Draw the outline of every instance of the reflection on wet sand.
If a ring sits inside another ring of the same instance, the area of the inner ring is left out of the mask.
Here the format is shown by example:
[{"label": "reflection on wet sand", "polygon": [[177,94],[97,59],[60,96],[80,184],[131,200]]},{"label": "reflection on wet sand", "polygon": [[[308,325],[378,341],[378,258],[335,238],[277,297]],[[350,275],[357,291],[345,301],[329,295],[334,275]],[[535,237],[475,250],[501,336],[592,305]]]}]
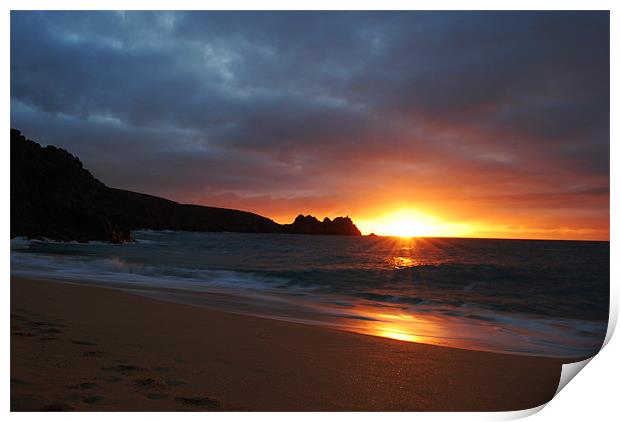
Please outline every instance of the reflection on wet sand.
[{"label": "reflection on wet sand", "polygon": [[[470,239],[392,238],[371,237],[356,239],[205,233],[137,232],[137,243],[131,245],[77,244],[34,242],[11,243],[11,274],[104,285],[158,299],[206,307],[227,312],[321,326],[399,340],[470,349],[555,356],[589,356],[599,348],[606,331],[603,300],[576,309],[567,305],[581,303],[584,297],[604,297],[608,245],[594,243],[505,241]],[[567,285],[560,300],[549,292],[556,292],[560,277]],[[583,279],[593,281],[584,287]]]},{"label": "reflection on wet sand", "polygon": [[363,320],[359,322],[354,322],[348,329],[359,333],[394,339],[404,341],[447,345],[444,337],[445,331],[441,324],[437,323],[436,318],[402,313],[394,314],[378,312],[370,308],[365,308],[361,306],[355,310]]}]

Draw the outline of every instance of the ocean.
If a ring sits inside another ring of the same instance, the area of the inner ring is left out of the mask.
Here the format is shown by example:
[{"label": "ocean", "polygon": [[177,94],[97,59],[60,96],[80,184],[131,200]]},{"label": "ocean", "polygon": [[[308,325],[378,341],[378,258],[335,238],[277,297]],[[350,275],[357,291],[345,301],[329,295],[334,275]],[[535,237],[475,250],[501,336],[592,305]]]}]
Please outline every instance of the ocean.
[{"label": "ocean", "polygon": [[209,233],[159,231],[135,231],[136,242],[123,244],[58,242],[18,239],[11,240],[11,275],[49,279],[82,284],[99,284],[150,297],[242,314],[315,325],[365,334],[451,347],[507,353],[576,358],[590,356],[600,349],[606,333],[609,305],[609,242],[551,241],[478,239],[319,236],[277,234]]}]

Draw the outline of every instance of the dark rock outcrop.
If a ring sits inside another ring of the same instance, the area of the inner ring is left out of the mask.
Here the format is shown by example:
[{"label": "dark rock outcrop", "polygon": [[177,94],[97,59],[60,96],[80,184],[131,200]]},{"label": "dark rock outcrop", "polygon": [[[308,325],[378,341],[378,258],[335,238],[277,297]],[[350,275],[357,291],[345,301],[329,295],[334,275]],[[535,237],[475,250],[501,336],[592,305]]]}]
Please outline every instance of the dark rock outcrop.
[{"label": "dark rock outcrop", "polygon": [[62,149],[50,146],[44,148],[35,142],[28,140],[17,130],[11,128],[11,237],[22,236],[33,238],[47,238],[64,241],[75,240],[79,241],[100,240],[123,242],[131,240],[131,230],[142,229],[160,229],[194,231],[215,231],[272,233],[360,235],[359,231],[348,217],[331,220],[327,218],[321,223],[315,217],[299,215],[293,224],[281,225],[269,219],[253,213],[229,209],[182,204],[154,196],[107,187],[85,169],[79,159]]},{"label": "dark rock outcrop", "polygon": [[285,233],[312,234],[335,235],[352,235],[361,236],[360,232],[349,217],[338,217],[332,220],[326,217],[322,222],[310,215],[306,216],[299,214],[292,224],[287,224],[282,226]]},{"label": "dark rock outcrop", "polygon": [[43,148],[38,144],[25,138],[19,131],[11,129],[11,185],[10,189],[11,227],[11,236],[44,237],[59,240],[75,240],[79,241],[98,240],[107,240],[115,242],[122,242],[130,239],[130,230],[108,215],[115,207],[115,199],[109,189],[90,174],[78,159],[64,150],[51,146]]}]

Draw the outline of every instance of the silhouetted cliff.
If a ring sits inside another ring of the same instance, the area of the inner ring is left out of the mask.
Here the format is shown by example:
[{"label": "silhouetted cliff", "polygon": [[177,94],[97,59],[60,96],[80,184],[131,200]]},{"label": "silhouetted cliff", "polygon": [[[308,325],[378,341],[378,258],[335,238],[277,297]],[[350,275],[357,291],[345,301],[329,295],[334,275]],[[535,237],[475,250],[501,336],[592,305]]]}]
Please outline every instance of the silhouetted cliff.
[{"label": "silhouetted cliff", "polygon": [[51,146],[43,148],[35,142],[28,140],[18,131],[11,129],[11,185],[10,189],[11,203],[11,236],[45,237],[60,240],[74,240],[83,241],[99,239],[120,242],[130,240],[129,227],[123,226],[109,216],[110,212],[116,208],[116,201],[109,189],[90,174],[78,159],[64,150]]},{"label": "silhouetted cliff", "polygon": [[283,232],[287,233],[310,234],[316,234],[333,235],[346,234],[360,236],[360,232],[349,217],[338,217],[332,220],[326,217],[322,222],[310,215],[306,216],[299,214],[292,224],[286,224],[282,226]]},{"label": "silhouetted cliff", "polygon": [[80,160],[64,150],[51,146],[43,148],[35,142],[28,140],[17,130],[11,128],[11,237],[20,236],[80,241],[99,240],[122,242],[131,240],[130,230],[143,229],[166,229],[170,230],[318,234],[360,235],[359,231],[349,218],[326,219],[321,223],[315,217],[299,215],[293,224],[281,225],[269,219],[253,213],[229,209],[181,204],[154,196],[107,187],[84,169]]},{"label": "silhouetted cliff", "polygon": [[120,205],[111,212],[111,217],[124,226],[133,230],[138,229],[199,231],[255,232],[280,232],[280,225],[269,219],[253,213],[230,209],[180,204],[176,202],[154,196],[117,189],[109,188],[117,202]]}]

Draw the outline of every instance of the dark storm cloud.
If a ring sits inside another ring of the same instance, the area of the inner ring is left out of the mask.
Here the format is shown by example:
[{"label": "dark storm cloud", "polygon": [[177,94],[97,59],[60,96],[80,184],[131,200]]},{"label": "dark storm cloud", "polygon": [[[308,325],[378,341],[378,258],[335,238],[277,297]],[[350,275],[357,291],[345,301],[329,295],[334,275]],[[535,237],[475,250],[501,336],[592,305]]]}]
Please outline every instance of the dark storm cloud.
[{"label": "dark storm cloud", "polygon": [[530,12],[496,13],[468,12],[357,13],[213,12],[176,13],[98,12],[13,12],[11,16],[11,121],[29,137],[72,149],[108,184],[172,196],[180,199],[212,194],[333,195],[340,186],[351,186],[351,177],[358,179],[361,165],[370,171],[382,166],[416,176],[424,166],[426,173],[444,175],[454,170],[475,170],[483,177],[532,178],[532,191],[569,192],[576,184],[583,190],[608,186],[609,146],[609,14],[604,12]]}]

